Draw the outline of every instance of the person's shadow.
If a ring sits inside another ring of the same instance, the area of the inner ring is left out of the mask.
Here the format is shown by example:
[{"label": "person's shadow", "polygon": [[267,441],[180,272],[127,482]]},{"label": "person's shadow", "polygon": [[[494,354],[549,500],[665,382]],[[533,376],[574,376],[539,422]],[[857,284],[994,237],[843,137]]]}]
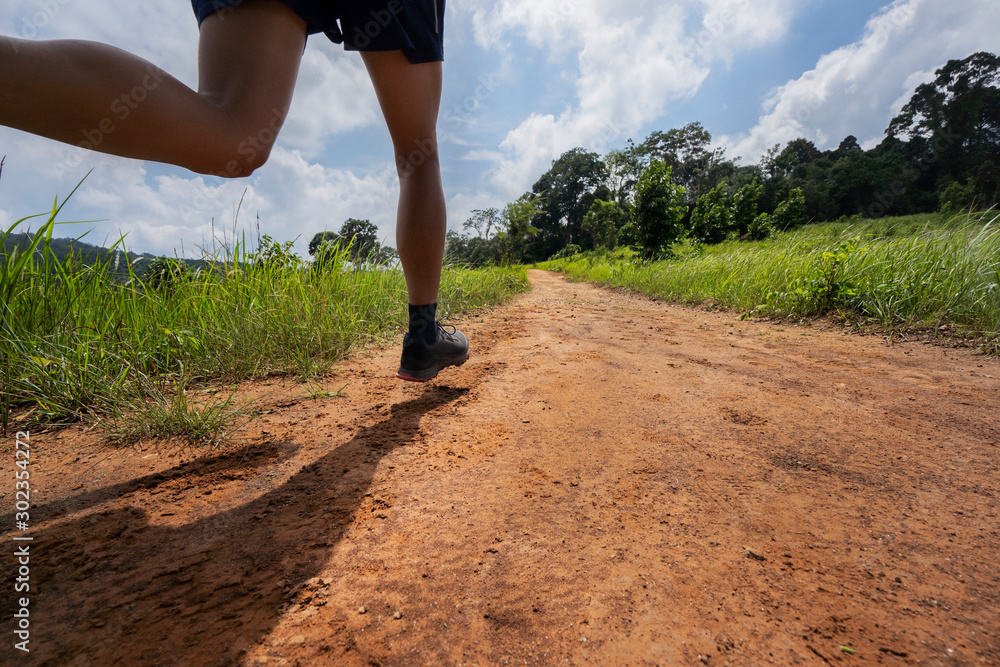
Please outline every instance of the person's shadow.
[{"label": "person's shadow", "polygon": [[[432,386],[419,398],[392,406],[390,416],[362,429],[349,441],[294,474],[286,483],[246,504],[179,527],[150,526],[145,511],[133,508],[88,513],[35,534],[31,549],[31,662],[65,665],[78,664],[193,665],[234,663],[277,624],[292,591],[321,572],[329,554],[366,496],[380,457],[414,440],[424,414],[461,397],[468,390]],[[1,613],[9,620],[15,611],[13,595],[5,595]],[[176,479],[178,467],[151,479]],[[239,463],[225,457],[215,466],[228,469]],[[87,495],[91,504],[107,499],[105,493]],[[151,486],[150,477],[130,485]],[[64,502],[78,509],[82,500]]]}]

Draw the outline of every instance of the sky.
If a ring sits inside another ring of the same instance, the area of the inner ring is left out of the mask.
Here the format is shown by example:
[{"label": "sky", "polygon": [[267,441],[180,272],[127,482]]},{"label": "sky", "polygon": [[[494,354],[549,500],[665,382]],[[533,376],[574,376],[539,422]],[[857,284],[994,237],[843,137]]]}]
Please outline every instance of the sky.
[{"label": "sky", "polygon": [[[563,151],[579,146],[602,154],[650,134],[700,121],[728,156],[752,165],[771,147],[803,136],[824,150],[852,134],[866,149],[879,143],[889,123],[921,83],[932,80],[935,68],[978,51],[1000,52],[1000,15],[993,0],[510,0],[450,0],[445,21],[445,76],[439,134],[450,229],[460,231],[471,210],[505,205],[526,191]],[[177,167],[102,155],[0,127],[0,156],[7,156],[0,181],[0,227],[6,228],[25,216],[48,211],[86,177],[59,217],[65,224],[55,234],[108,246],[124,234],[126,246],[135,251],[192,257],[233,236],[267,234],[279,241],[294,241],[301,255],[316,232],[338,229],[348,217],[375,222],[383,241],[394,246],[397,187],[391,145],[360,57],[318,35],[311,37],[303,59],[291,111],[268,163],[248,178],[229,180],[200,176]],[[196,87],[197,26],[187,0],[136,3],[108,0],[5,0],[0,11],[0,33],[33,39],[88,39],[113,44],[154,62],[190,86]]]}]

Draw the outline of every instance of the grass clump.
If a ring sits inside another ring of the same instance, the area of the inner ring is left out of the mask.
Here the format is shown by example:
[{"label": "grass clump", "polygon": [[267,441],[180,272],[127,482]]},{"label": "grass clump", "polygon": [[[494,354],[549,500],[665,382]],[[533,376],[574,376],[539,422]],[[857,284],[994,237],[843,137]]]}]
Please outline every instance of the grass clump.
[{"label": "grass clump", "polygon": [[926,215],[870,221],[850,221],[811,225],[758,242],[730,241],[713,246],[685,243],[674,246],[672,259],[656,262],[638,262],[628,250],[620,249],[611,254],[586,254],[542,264],[541,268],[563,271],[571,278],[631,289],[665,300],[693,303],[710,302],[754,315],[781,317],[811,317],[834,311],[855,322],[872,323],[890,330],[925,329],[945,327],[967,337],[983,340],[994,351],[1000,349],[1000,218],[991,213],[953,217]]},{"label": "grass clump", "polygon": [[[294,375],[304,379],[320,376],[359,345],[396,334],[406,319],[405,279],[397,268],[383,265],[352,265],[348,248],[318,265],[296,257],[288,244],[279,244],[265,236],[253,251],[242,240],[205,256],[196,270],[165,260],[139,276],[130,265],[126,280],[116,279],[117,262],[131,262],[120,238],[105,256],[85,265],[72,255],[60,258],[50,247],[60,207],[57,202],[36,232],[13,245],[14,232],[34,218],[24,218],[0,233],[0,424],[6,432],[15,414],[18,425],[58,426],[82,420],[102,423],[117,440],[183,435],[199,442],[213,442],[237,413],[231,400],[191,400],[190,391],[211,383],[230,383],[272,375]],[[495,304],[527,289],[526,270],[508,267],[481,270],[445,269],[440,296],[442,310],[454,314]]]}]

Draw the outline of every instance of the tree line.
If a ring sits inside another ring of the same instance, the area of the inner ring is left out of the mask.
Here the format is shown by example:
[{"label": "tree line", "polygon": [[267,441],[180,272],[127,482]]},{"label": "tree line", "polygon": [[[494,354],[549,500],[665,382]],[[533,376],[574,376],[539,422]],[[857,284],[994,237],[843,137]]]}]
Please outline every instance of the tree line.
[{"label": "tree line", "polygon": [[980,51],[962,60],[952,60],[936,71],[934,81],[918,86],[907,104],[891,122],[881,143],[865,151],[854,136],[847,136],[836,149],[823,151],[803,137],[772,148],[755,164],[739,165],[719,148],[711,148],[711,135],[698,121],[676,129],[654,132],[639,144],[629,140],[625,147],[603,155],[577,147],[561,155],[524,196],[501,209],[473,210],[463,232],[448,232],[446,254],[450,261],[476,266],[493,263],[540,261],[589,249],[631,246],[649,258],[668,255],[673,244],[684,239],[709,244],[729,239],[759,240],[803,224],[854,217],[874,218],[937,211],[985,210],[997,204],[1000,193],[1000,57]]}]

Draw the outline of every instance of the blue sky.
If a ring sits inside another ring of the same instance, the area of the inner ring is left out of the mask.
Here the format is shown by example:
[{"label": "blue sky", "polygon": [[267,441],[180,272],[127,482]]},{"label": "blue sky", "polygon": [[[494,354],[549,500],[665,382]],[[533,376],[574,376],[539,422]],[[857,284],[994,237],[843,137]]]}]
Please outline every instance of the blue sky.
[{"label": "blue sky", "polygon": [[[578,145],[601,153],[650,134],[700,120],[729,155],[753,164],[768,147],[804,135],[822,148],[833,148],[849,133],[871,147],[919,83],[930,80],[937,66],[980,50],[997,51],[1000,17],[993,0],[636,0],[451,0],[446,21],[445,89],[439,130],[451,229],[459,229],[471,209],[502,205],[526,191],[560,153]],[[396,188],[390,144],[360,58],[314,35],[305,54],[291,113],[269,163],[250,178],[231,181],[202,177],[175,167],[102,156],[0,127],[0,155],[8,156],[0,184],[0,226],[48,208],[55,196],[65,196],[89,170],[93,172],[64,211],[63,220],[95,220],[85,225],[65,225],[58,234],[67,237],[92,229],[86,240],[101,244],[126,232],[128,247],[147,252],[194,255],[224,229],[231,236],[235,207],[244,199],[235,229],[266,233],[279,240],[296,240],[301,253],[314,232],[337,228],[349,217],[370,219],[393,245]],[[147,57],[193,87],[196,83],[197,28],[188,2],[125,3],[102,0],[8,0],[0,12],[0,31],[35,39],[78,38],[105,41]]]}]

